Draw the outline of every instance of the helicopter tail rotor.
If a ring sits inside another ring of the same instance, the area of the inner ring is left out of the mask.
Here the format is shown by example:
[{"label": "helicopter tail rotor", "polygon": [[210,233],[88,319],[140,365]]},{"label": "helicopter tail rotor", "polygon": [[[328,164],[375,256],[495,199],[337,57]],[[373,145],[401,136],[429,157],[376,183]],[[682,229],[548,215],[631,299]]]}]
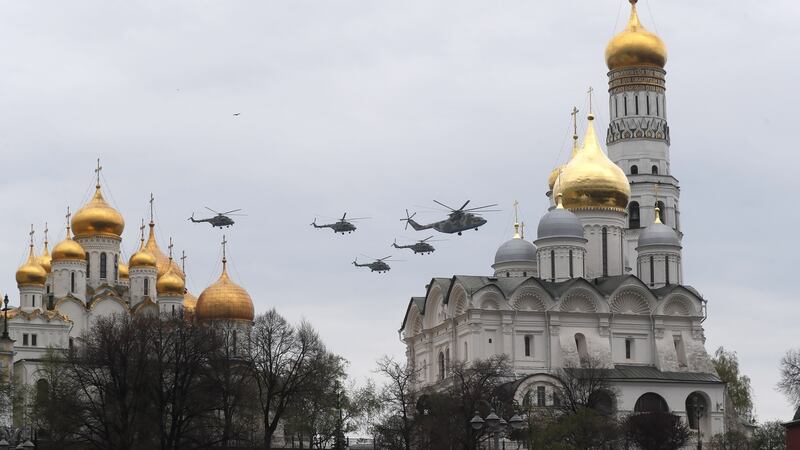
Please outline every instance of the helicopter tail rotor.
[{"label": "helicopter tail rotor", "polygon": [[409,212],[407,208],[406,211],[406,216],[408,216],[404,219],[400,219],[401,221],[405,221],[406,222],[405,226],[405,230],[407,230],[410,223],[416,230],[416,228],[412,220],[413,218],[416,214],[416,212],[409,214]]}]

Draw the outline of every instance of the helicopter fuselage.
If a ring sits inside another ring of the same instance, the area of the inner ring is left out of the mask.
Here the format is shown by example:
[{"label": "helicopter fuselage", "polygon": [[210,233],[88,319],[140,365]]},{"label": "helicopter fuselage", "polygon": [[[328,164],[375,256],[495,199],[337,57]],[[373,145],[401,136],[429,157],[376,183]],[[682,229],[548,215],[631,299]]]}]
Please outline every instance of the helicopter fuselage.
[{"label": "helicopter fuselage", "polygon": [[487,220],[479,216],[468,213],[460,213],[458,214],[451,214],[449,218],[441,221],[425,225],[418,224],[412,219],[407,219],[409,224],[416,230],[433,229],[442,233],[451,234],[456,233],[460,234],[464,231],[473,229],[477,230],[481,226],[487,223]]},{"label": "helicopter fuselage", "polygon": [[333,223],[329,224],[325,224],[319,225],[313,222],[312,225],[316,228],[331,228],[333,232],[343,234],[347,233],[351,233],[357,229],[357,227],[351,223],[346,221],[340,221]]},{"label": "helicopter fuselage", "polygon": [[416,254],[429,254],[435,251],[434,247],[426,242],[418,242],[411,245],[401,245],[393,244],[394,247],[400,249],[410,249]]},{"label": "helicopter fuselage", "polygon": [[219,215],[214,217],[203,219],[194,219],[192,216],[190,219],[192,222],[197,223],[207,222],[213,227],[217,227],[221,228],[225,227],[229,227],[235,223],[233,220],[226,216],[222,215]]},{"label": "helicopter fuselage", "polygon": [[364,264],[360,264],[354,261],[353,264],[357,267],[365,267],[369,268],[372,272],[376,272],[383,273],[387,272],[391,269],[389,265],[382,261],[377,261],[370,263]]}]

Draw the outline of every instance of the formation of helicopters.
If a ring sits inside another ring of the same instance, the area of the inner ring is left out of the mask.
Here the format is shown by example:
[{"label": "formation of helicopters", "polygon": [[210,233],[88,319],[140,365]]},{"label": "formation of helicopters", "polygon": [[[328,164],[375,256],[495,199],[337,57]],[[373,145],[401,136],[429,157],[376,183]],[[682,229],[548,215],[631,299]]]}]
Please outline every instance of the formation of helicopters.
[{"label": "formation of helicopters", "polygon": [[[480,214],[497,210],[488,209],[497,206],[496,204],[467,208],[471,200],[466,201],[460,208],[456,209],[434,199],[435,203],[449,210],[447,218],[440,221],[425,224],[421,224],[414,220],[416,212],[410,213],[406,209],[406,217],[400,220],[405,222],[405,230],[410,226],[415,230],[419,231],[431,229],[444,234],[456,234],[460,236],[464,231],[477,230],[488,222]],[[330,228],[334,233],[349,234],[357,230],[353,222],[369,218],[365,217],[347,219],[347,213],[343,213],[341,219],[332,219],[336,222],[318,225],[316,217],[310,225],[315,228]],[[424,255],[433,253],[436,249],[430,242],[436,242],[433,235],[408,245],[399,245],[396,239],[390,246],[397,249],[410,249],[415,254]],[[364,267],[369,268],[371,272],[386,273],[392,269],[387,262],[393,261],[391,255],[380,259],[370,258],[373,262],[359,263],[357,259],[352,262],[355,267]]]}]

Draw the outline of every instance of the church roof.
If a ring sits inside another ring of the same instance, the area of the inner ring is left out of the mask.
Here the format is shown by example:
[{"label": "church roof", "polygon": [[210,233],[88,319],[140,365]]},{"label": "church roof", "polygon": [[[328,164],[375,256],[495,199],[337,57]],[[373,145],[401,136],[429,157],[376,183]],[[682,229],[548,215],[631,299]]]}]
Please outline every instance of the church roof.
[{"label": "church roof", "polygon": [[[623,365],[615,365],[613,369],[605,369],[606,375],[610,381],[638,381],[681,382],[710,383],[723,383],[716,373],[689,372],[672,372],[662,371],[653,366]],[[579,372],[583,369],[577,368],[567,370]]]}]

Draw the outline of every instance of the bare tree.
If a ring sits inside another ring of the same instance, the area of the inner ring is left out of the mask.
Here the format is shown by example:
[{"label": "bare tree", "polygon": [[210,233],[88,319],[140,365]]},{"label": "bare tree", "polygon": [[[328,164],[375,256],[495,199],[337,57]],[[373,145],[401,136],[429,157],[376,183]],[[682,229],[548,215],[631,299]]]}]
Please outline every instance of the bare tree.
[{"label": "bare tree", "polygon": [[264,431],[264,444],[267,449],[271,449],[273,436],[290,403],[307,384],[318,377],[328,376],[320,370],[325,364],[319,364],[320,358],[326,358],[328,354],[317,333],[307,322],[302,322],[297,328],[291,325],[273,309],[256,317],[251,331],[247,358],[252,370],[255,383],[258,390],[258,400],[260,404]]},{"label": "bare tree", "polygon": [[381,390],[380,397],[384,405],[383,418],[375,426],[375,433],[394,448],[406,450],[411,450],[414,424],[414,410],[418,396],[415,386],[419,372],[413,367],[407,364],[401,364],[387,356],[383,356],[377,363],[376,372],[387,379]]},{"label": "bare tree", "polygon": [[790,349],[784,356],[781,361],[781,379],[778,385],[778,389],[788,397],[795,406],[800,407],[800,349]]},{"label": "bare tree", "polygon": [[669,413],[652,412],[628,415],[623,422],[623,426],[627,438],[643,450],[676,450],[684,447],[689,440],[690,434],[688,427],[678,416]]},{"label": "bare tree", "polygon": [[554,375],[557,381],[553,395],[552,403],[558,410],[568,413],[577,413],[585,408],[590,408],[607,415],[611,415],[616,396],[616,391],[609,382],[609,369],[605,368],[599,360],[591,358],[585,358],[580,366],[568,365],[555,371]]}]

